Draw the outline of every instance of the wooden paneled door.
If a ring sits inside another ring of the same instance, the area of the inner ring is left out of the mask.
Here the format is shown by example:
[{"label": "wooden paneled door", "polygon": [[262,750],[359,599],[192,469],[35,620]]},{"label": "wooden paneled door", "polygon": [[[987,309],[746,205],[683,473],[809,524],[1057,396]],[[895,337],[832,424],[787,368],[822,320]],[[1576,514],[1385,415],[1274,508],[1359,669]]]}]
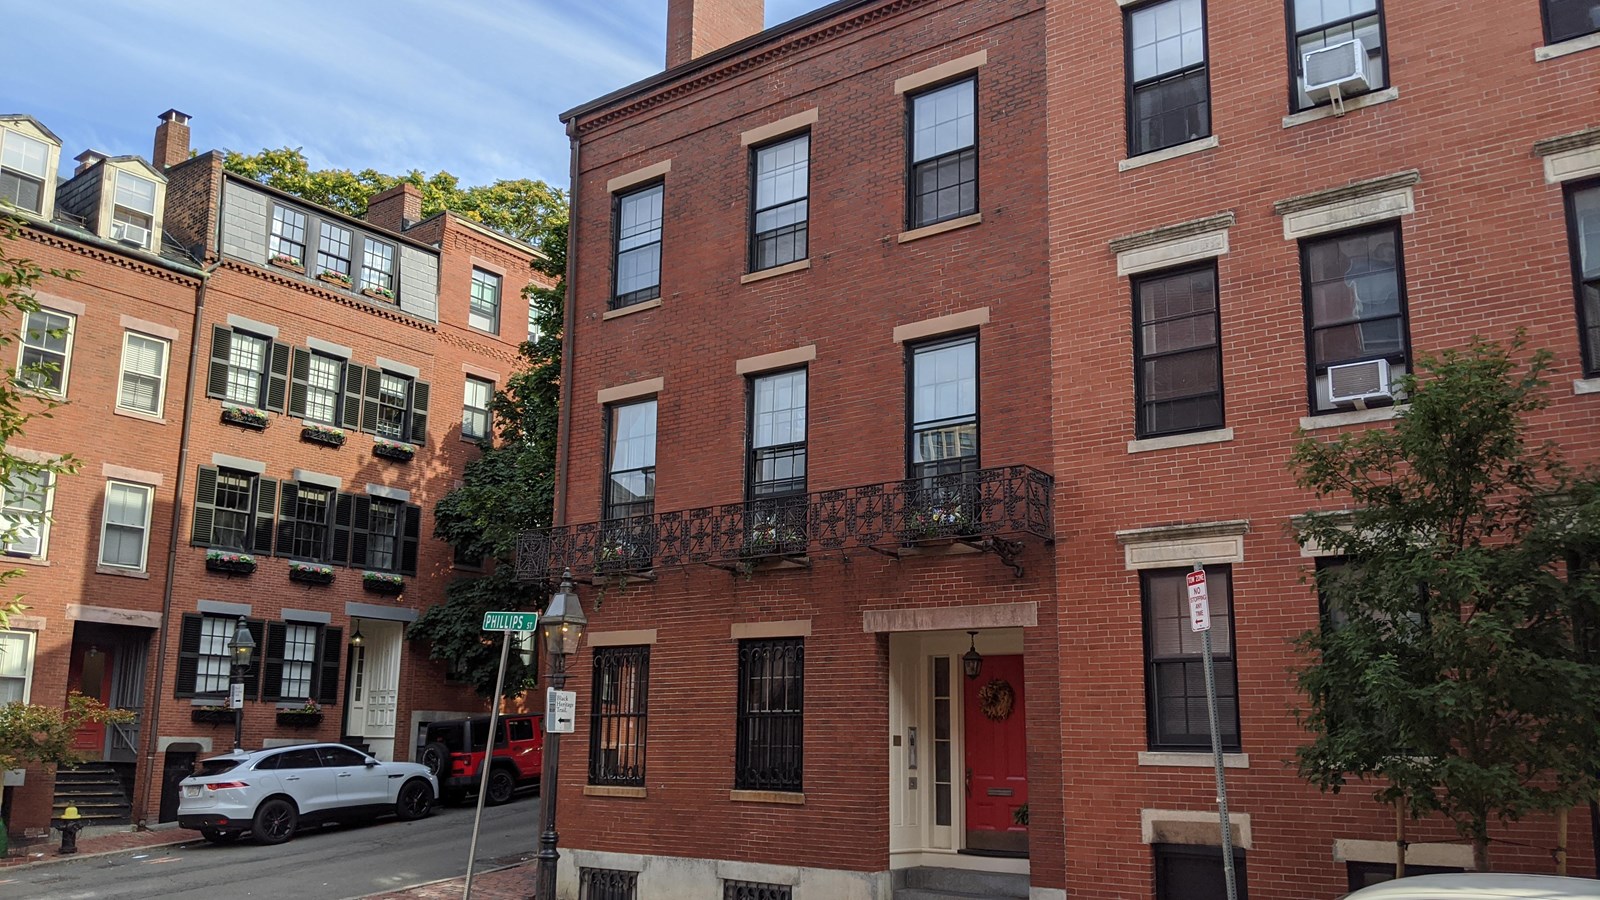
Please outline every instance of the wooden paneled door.
[{"label": "wooden paneled door", "polygon": [[[69,664],[68,689],[104,703],[110,703],[112,691],[113,661],[112,648],[93,644],[78,644],[74,643]],[[91,760],[103,759],[106,751],[106,725],[102,723],[88,723],[79,728],[75,735],[72,750]]]},{"label": "wooden paneled door", "polygon": [[1019,655],[984,656],[981,674],[975,679],[965,679],[964,699],[966,783],[966,850],[1010,855],[1027,853],[1027,826],[1018,822],[1019,810],[1028,803],[1023,657]]}]

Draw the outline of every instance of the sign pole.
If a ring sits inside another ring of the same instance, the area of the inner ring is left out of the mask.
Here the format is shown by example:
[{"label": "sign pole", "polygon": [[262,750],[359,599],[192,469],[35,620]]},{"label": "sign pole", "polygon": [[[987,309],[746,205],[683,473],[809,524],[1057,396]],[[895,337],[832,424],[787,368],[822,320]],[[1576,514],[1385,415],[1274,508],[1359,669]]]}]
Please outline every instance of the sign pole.
[{"label": "sign pole", "polygon": [[[498,714],[506,673],[512,631],[506,629],[503,633],[503,640],[487,738],[480,787],[475,810],[463,896],[463,900],[470,900],[475,860],[482,815],[484,809],[496,737]],[[467,740],[469,753],[472,747],[473,737],[469,720]]]},{"label": "sign pole", "polygon": [[1237,900],[1236,881],[1224,769],[1224,761],[1218,715],[1208,591],[1203,565],[1197,562],[1188,578],[1188,586],[1192,629],[1202,633],[1204,672],[1210,733],[1213,753],[1225,880],[1228,900]]}]

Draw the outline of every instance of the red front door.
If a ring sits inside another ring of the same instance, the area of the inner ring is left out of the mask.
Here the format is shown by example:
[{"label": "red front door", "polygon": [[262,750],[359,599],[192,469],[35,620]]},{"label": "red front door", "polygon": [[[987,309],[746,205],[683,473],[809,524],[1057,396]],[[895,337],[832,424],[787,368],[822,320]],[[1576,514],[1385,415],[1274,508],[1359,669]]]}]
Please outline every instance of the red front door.
[{"label": "red front door", "polygon": [[966,824],[968,849],[1026,852],[1027,826],[1016,823],[1018,809],[1028,803],[1023,659],[1021,655],[984,656],[981,674],[977,679],[965,679]]},{"label": "red front door", "polygon": [[[110,651],[94,645],[74,645],[69,665],[69,691],[75,691],[104,703],[108,702],[111,694],[112,660]],[[106,743],[106,727],[104,723],[88,723],[76,732],[72,749],[92,760],[103,759]]]}]

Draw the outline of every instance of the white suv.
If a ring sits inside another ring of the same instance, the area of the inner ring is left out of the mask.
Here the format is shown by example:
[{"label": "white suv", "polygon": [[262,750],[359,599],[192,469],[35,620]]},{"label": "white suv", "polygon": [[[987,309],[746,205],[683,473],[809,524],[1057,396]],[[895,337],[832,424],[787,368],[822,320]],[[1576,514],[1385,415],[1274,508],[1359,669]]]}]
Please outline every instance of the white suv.
[{"label": "white suv", "polygon": [[1464,873],[1409,877],[1368,887],[1347,895],[1344,900],[1600,900],[1600,881],[1574,878],[1536,875]]},{"label": "white suv", "polygon": [[180,827],[198,830],[206,840],[216,843],[234,842],[247,830],[258,844],[277,844],[290,840],[299,824],[393,814],[405,821],[429,815],[438,794],[437,780],[426,767],[413,763],[379,761],[342,744],[319,743],[252,751],[236,751],[202,761],[200,773],[182,780],[178,819]]}]

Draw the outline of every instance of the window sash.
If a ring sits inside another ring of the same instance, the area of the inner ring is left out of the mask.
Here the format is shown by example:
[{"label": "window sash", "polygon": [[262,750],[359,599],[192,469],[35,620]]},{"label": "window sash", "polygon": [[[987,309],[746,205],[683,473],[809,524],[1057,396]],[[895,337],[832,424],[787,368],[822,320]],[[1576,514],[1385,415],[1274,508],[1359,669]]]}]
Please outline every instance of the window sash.
[{"label": "window sash", "polygon": [[50,310],[39,309],[27,312],[19,344],[19,380],[33,389],[56,396],[65,396],[75,322],[75,317]]},{"label": "window sash", "polygon": [[44,558],[47,551],[54,475],[47,471],[19,471],[12,472],[10,487],[0,486],[0,532],[6,536],[2,547],[6,555],[33,558]]},{"label": "window sash", "polygon": [[28,703],[31,698],[31,682],[34,665],[35,635],[32,631],[14,630],[0,632],[0,707],[12,703]]},{"label": "window sash", "polygon": [[909,176],[908,200],[910,228],[923,227],[974,213],[977,209],[977,157],[976,78],[968,78],[910,97]]},{"label": "window sash", "polygon": [[360,286],[364,289],[393,291],[393,277],[395,248],[391,245],[368,238],[364,238]]},{"label": "window sash", "polygon": [[1215,265],[1159,273],[1133,280],[1137,431],[1139,438],[1220,428],[1224,419],[1220,328]]},{"label": "window sash", "polygon": [[141,571],[145,570],[150,515],[154,489],[150,486],[108,480],[103,515],[100,561],[102,565]]},{"label": "window sash", "polygon": [[[1221,848],[1217,846],[1152,844],[1156,900],[1227,900],[1226,879]],[[1246,853],[1236,848],[1233,852],[1237,900],[1248,900],[1247,889]]]},{"label": "window sash", "polygon": [[1567,191],[1567,219],[1574,284],[1576,295],[1585,373],[1586,378],[1600,373],[1600,180],[1592,180],[1575,186]]},{"label": "window sash", "polygon": [[235,633],[237,623],[235,619],[225,617],[206,615],[201,620],[201,638],[197,653],[197,672],[195,686],[195,695],[214,694],[228,694],[230,683],[231,653],[227,645]]},{"label": "window sash", "polygon": [[1541,7],[1544,21],[1546,44],[1552,44],[1600,32],[1600,0],[1542,0]]},{"label": "window sash", "polygon": [[311,697],[318,658],[318,649],[321,643],[321,627],[307,624],[285,623],[284,651],[280,681],[279,697],[283,700],[299,700]]},{"label": "window sash", "polygon": [[[1300,21],[1301,5],[1319,0],[1295,0],[1291,27],[1296,29],[1290,44],[1291,100],[1293,110],[1301,110],[1331,103],[1331,99],[1314,102],[1304,90],[1304,53],[1360,37],[1367,56],[1368,89],[1343,95],[1345,99],[1385,88],[1387,84],[1387,67],[1385,30],[1381,0],[1372,0],[1361,8],[1340,17]],[[1351,9],[1353,4],[1346,2],[1339,11]],[[1323,0],[1329,6],[1340,0]]]},{"label": "window sash", "polygon": [[305,417],[308,420],[337,426],[341,422],[340,401],[344,379],[344,360],[314,352],[309,355],[306,386]]},{"label": "window sash", "polygon": [[463,436],[473,438],[481,438],[489,436],[491,417],[489,407],[493,393],[493,383],[468,376],[465,382],[463,406]]},{"label": "window sash", "polygon": [[269,256],[283,255],[294,258],[304,264],[306,257],[306,231],[307,219],[306,215],[290,207],[275,205],[273,211],[273,218],[269,235]]},{"label": "window sash", "polygon": [[50,144],[32,137],[10,130],[0,130],[0,167],[42,182],[47,176]]},{"label": "window sash", "polygon": [[262,390],[266,375],[270,342],[265,338],[234,330],[230,343],[224,399],[253,407],[260,406],[262,401]]},{"label": "window sash", "polygon": [[121,408],[152,414],[159,414],[163,406],[168,345],[168,341],[126,331],[121,366],[122,374],[117,404]]},{"label": "window sash", "polygon": [[604,518],[612,519],[652,514],[655,489],[655,463],[657,412],[657,400],[649,400],[610,407],[610,438],[608,442],[607,481]]},{"label": "window sash", "polygon": [[754,149],[752,160],[752,218],[751,271],[757,271],[805,259],[808,253],[809,132]]},{"label": "window sash", "polygon": [[978,455],[977,339],[971,334],[914,347],[910,349],[908,455],[912,477],[976,470]]},{"label": "window sash", "polygon": [[743,640],[739,646],[735,789],[803,791],[804,640],[798,637],[768,640]]},{"label": "window sash", "polygon": [[318,274],[327,271],[339,273],[347,277],[351,275],[353,232],[349,229],[325,221],[320,224],[317,263]]},{"label": "window sash", "polygon": [[115,177],[114,206],[123,209],[153,218],[155,211],[157,186],[154,181],[123,171],[118,170]]},{"label": "window sash", "polygon": [[219,469],[215,489],[212,547],[247,552],[251,550],[251,539],[253,534],[255,475],[228,469]]},{"label": "window sash", "polygon": [[469,306],[469,325],[484,331],[498,332],[501,288],[501,277],[474,268],[472,275]]},{"label": "window sash", "polygon": [[1323,385],[1329,366],[1386,358],[1397,377],[1409,363],[1408,319],[1400,226],[1392,222],[1380,225],[1301,241],[1301,266],[1305,308],[1308,370],[1313,412],[1326,412],[1335,408],[1324,400],[1327,391]]},{"label": "window sash", "polygon": [[378,395],[378,417],[375,431],[381,436],[397,440],[406,440],[406,435],[412,383],[408,377],[382,372]]},{"label": "window sash", "polygon": [[650,646],[639,646],[594,648],[589,751],[589,783],[597,785],[622,785],[641,786],[645,784],[646,744],[648,713],[648,678]]},{"label": "window sash", "polygon": [[367,551],[367,568],[382,571],[397,571],[398,556],[397,552],[401,506],[397,502],[373,498],[370,509]]},{"label": "window sash", "polygon": [[616,308],[658,298],[661,269],[661,247],[663,216],[664,184],[657,184],[616,197],[615,251],[615,287],[611,307]]},{"label": "window sash", "polygon": [[295,517],[292,553],[296,558],[316,562],[329,562],[329,524],[334,492],[330,489],[300,483],[297,488],[294,513]]},{"label": "window sash", "polygon": [[[1204,683],[1203,636],[1190,628],[1185,577],[1188,569],[1162,569],[1141,571],[1141,590],[1145,629],[1146,690],[1149,746],[1153,750],[1205,749],[1210,746],[1209,717]],[[1239,700],[1233,644],[1231,567],[1206,567],[1211,608],[1213,652],[1219,723],[1225,750],[1239,750]]]}]

